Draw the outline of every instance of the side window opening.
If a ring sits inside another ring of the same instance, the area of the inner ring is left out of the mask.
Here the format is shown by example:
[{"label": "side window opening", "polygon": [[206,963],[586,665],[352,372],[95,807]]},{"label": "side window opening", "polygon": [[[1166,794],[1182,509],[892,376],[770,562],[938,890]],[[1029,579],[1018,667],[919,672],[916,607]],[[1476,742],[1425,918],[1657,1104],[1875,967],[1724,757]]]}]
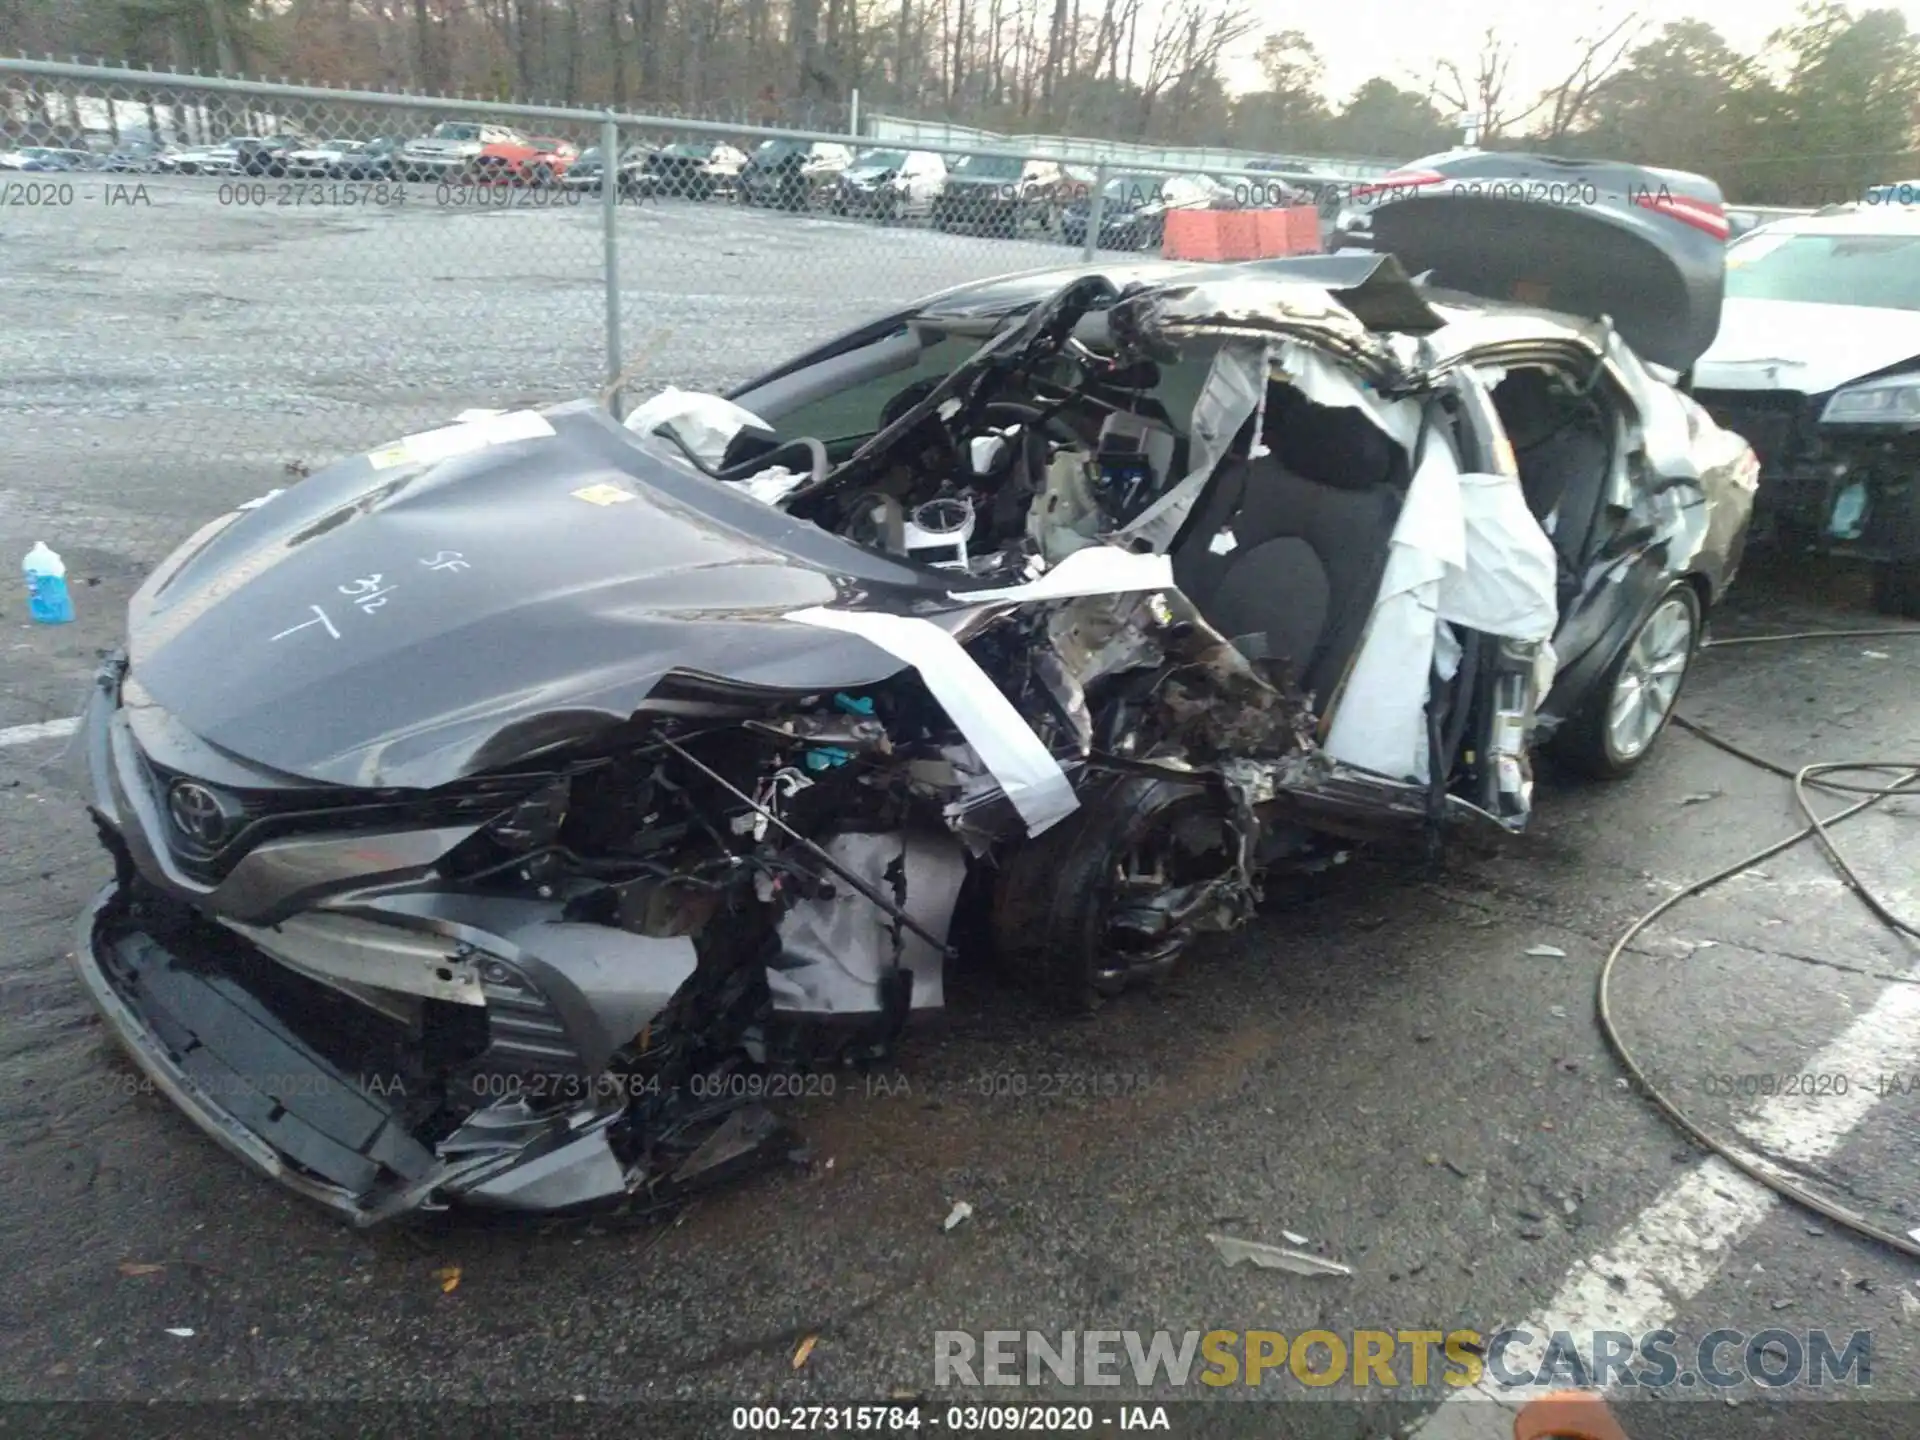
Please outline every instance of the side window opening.
[{"label": "side window opening", "polygon": [[1620,430],[1618,412],[1603,388],[1584,390],[1567,374],[1540,366],[1513,367],[1492,391],[1493,401],[1511,441],[1529,508],[1553,541],[1566,575],[1575,577],[1582,568],[1613,471]]}]

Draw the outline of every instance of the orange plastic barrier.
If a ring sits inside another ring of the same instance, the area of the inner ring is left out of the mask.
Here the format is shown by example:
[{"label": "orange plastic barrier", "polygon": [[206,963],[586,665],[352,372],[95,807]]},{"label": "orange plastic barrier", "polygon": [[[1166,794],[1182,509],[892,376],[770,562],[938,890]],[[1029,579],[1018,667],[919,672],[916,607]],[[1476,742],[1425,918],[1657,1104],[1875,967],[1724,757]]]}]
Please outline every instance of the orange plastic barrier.
[{"label": "orange plastic barrier", "polygon": [[1223,211],[1207,210],[1172,210],[1166,215],[1162,252],[1164,258],[1179,260],[1242,261],[1319,252],[1319,213],[1314,206],[1289,207]]},{"label": "orange plastic barrier", "polygon": [[1258,211],[1240,210],[1212,212],[1219,230],[1222,259],[1240,261],[1264,258],[1260,243],[1259,224],[1260,215]]},{"label": "orange plastic barrier", "polygon": [[1590,1392],[1562,1391],[1544,1396],[1526,1405],[1515,1419],[1514,1440],[1630,1440],[1600,1396]]},{"label": "orange plastic barrier", "polygon": [[1163,258],[1179,260],[1222,260],[1228,258],[1221,250],[1222,239],[1215,221],[1218,212],[1198,210],[1171,210],[1166,214],[1163,238]]},{"label": "orange plastic barrier", "polygon": [[1262,258],[1282,256],[1292,253],[1291,240],[1290,213],[1287,209],[1269,208],[1250,212],[1255,216],[1259,248]]},{"label": "orange plastic barrier", "polygon": [[1287,216],[1289,246],[1286,253],[1295,254],[1319,253],[1322,249],[1320,213],[1316,205],[1300,205],[1287,208],[1283,213]]}]

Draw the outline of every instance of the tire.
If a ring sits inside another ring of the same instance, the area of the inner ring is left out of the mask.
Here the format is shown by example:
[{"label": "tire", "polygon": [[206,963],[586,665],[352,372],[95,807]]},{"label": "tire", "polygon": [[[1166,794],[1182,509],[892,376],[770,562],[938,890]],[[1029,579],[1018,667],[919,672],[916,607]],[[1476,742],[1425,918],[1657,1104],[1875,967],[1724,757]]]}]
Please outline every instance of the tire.
[{"label": "tire", "polygon": [[1580,713],[1553,739],[1553,752],[1576,771],[1596,779],[1622,778],[1645,762],[1674,713],[1701,636],[1703,616],[1698,594],[1690,584],[1680,580],[1669,587],[1644,615],[1587,700]]},{"label": "tire", "polygon": [[1873,578],[1872,602],[1876,613],[1907,619],[1920,619],[1920,560],[1882,562],[1874,567]]},{"label": "tire", "polygon": [[[1225,849],[1202,851],[1209,874],[1233,862],[1231,828],[1216,802],[1203,788],[1160,779],[1130,777],[1083,791],[1081,808],[1009,856],[994,885],[991,921],[995,962],[1008,981],[1042,996],[1052,1007],[1068,1014],[1086,1014],[1133,985],[1157,978],[1173,967],[1192,937],[1186,926],[1173,937],[1119,945],[1115,922],[1131,862],[1180,834],[1207,837],[1217,832]],[[1184,852],[1166,852],[1178,873]]]},{"label": "tire", "polygon": [[554,177],[551,167],[543,163],[535,166],[532,170],[527,183],[532,187],[544,189],[552,185]]}]

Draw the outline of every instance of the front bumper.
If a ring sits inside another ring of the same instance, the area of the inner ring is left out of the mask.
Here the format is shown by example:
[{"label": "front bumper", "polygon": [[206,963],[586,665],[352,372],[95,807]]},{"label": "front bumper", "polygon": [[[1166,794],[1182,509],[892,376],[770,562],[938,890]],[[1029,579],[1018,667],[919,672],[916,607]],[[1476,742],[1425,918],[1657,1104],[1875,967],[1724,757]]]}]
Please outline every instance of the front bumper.
[{"label": "front bumper", "polygon": [[1720,425],[1744,437],[1761,460],[1760,482],[1754,501],[1753,538],[1758,543],[1781,539],[1801,548],[1870,561],[1912,561],[1920,558],[1920,426],[1824,424],[1819,419],[1828,398],[1781,391],[1700,389],[1694,395]]},{"label": "front bumper", "polygon": [[1902,458],[1880,450],[1863,453],[1849,449],[1822,465],[1762,470],[1755,500],[1755,527],[1758,540],[1784,539],[1811,551],[1873,562],[1911,562],[1920,559],[1920,452]]},{"label": "front bumper", "polygon": [[446,182],[468,176],[474,168],[473,157],[435,155],[431,156],[408,155],[403,153],[396,163],[396,169],[408,179],[423,182]]},{"label": "front bumper", "polygon": [[950,230],[1002,230],[1015,226],[1028,211],[1029,201],[996,190],[973,193],[948,194],[934,209],[935,224]]},{"label": "front bumper", "polygon": [[904,198],[899,192],[887,187],[867,188],[843,184],[832,193],[833,203],[846,214],[853,215],[878,216],[893,213],[904,206]]},{"label": "front bumper", "polygon": [[[461,894],[434,881],[431,865],[388,869],[398,837],[365,832],[263,842],[215,883],[195,877],[172,856],[110,664],[89,703],[74,745],[92,790],[92,813],[117,872],[79,918],[73,957],[77,974],[113,1033],[149,1083],[234,1156],[297,1193],[363,1226],[412,1211],[458,1205],[562,1212],[625,1200],[636,1181],[616,1142],[632,1092],[604,1081],[610,1050],[657,1012],[694,967],[693,947],[561,922],[559,905]],[[328,872],[328,848],[342,842],[360,854],[360,876]],[[608,974],[627,983],[609,997]],[[635,987],[636,965],[654,972]]]}]

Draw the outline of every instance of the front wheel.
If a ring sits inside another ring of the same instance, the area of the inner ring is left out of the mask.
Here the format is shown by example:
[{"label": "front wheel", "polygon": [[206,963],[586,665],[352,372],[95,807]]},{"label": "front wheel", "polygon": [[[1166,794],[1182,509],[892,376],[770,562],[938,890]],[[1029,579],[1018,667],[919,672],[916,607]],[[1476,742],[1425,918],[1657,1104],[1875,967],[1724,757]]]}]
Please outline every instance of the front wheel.
[{"label": "front wheel", "polygon": [[1877,613],[1909,619],[1920,619],[1920,560],[1882,562],[1875,566],[1873,577],[1873,606]]},{"label": "front wheel", "polygon": [[1702,608],[1697,594],[1689,583],[1675,582],[1648,612],[1612,664],[1578,716],[1555,738],[1554,751],[1574,768],[1595,778],[1610,779],[1624,776],[1643,762],[1672,716],[1702,631]]},{"label": "front wheel", "polygon": [[992,905],[993,949],[1002,974],[1068,1013],[1085,1013],[1134,984],[1155,979],[1171,968],[1193,939],[1230,905],[1238,863],[1238,831],[1219,803],[1201,787],[1166,780],[1130,777],[1083,790],[1081,808],[1008,857],[998,878]]}]

